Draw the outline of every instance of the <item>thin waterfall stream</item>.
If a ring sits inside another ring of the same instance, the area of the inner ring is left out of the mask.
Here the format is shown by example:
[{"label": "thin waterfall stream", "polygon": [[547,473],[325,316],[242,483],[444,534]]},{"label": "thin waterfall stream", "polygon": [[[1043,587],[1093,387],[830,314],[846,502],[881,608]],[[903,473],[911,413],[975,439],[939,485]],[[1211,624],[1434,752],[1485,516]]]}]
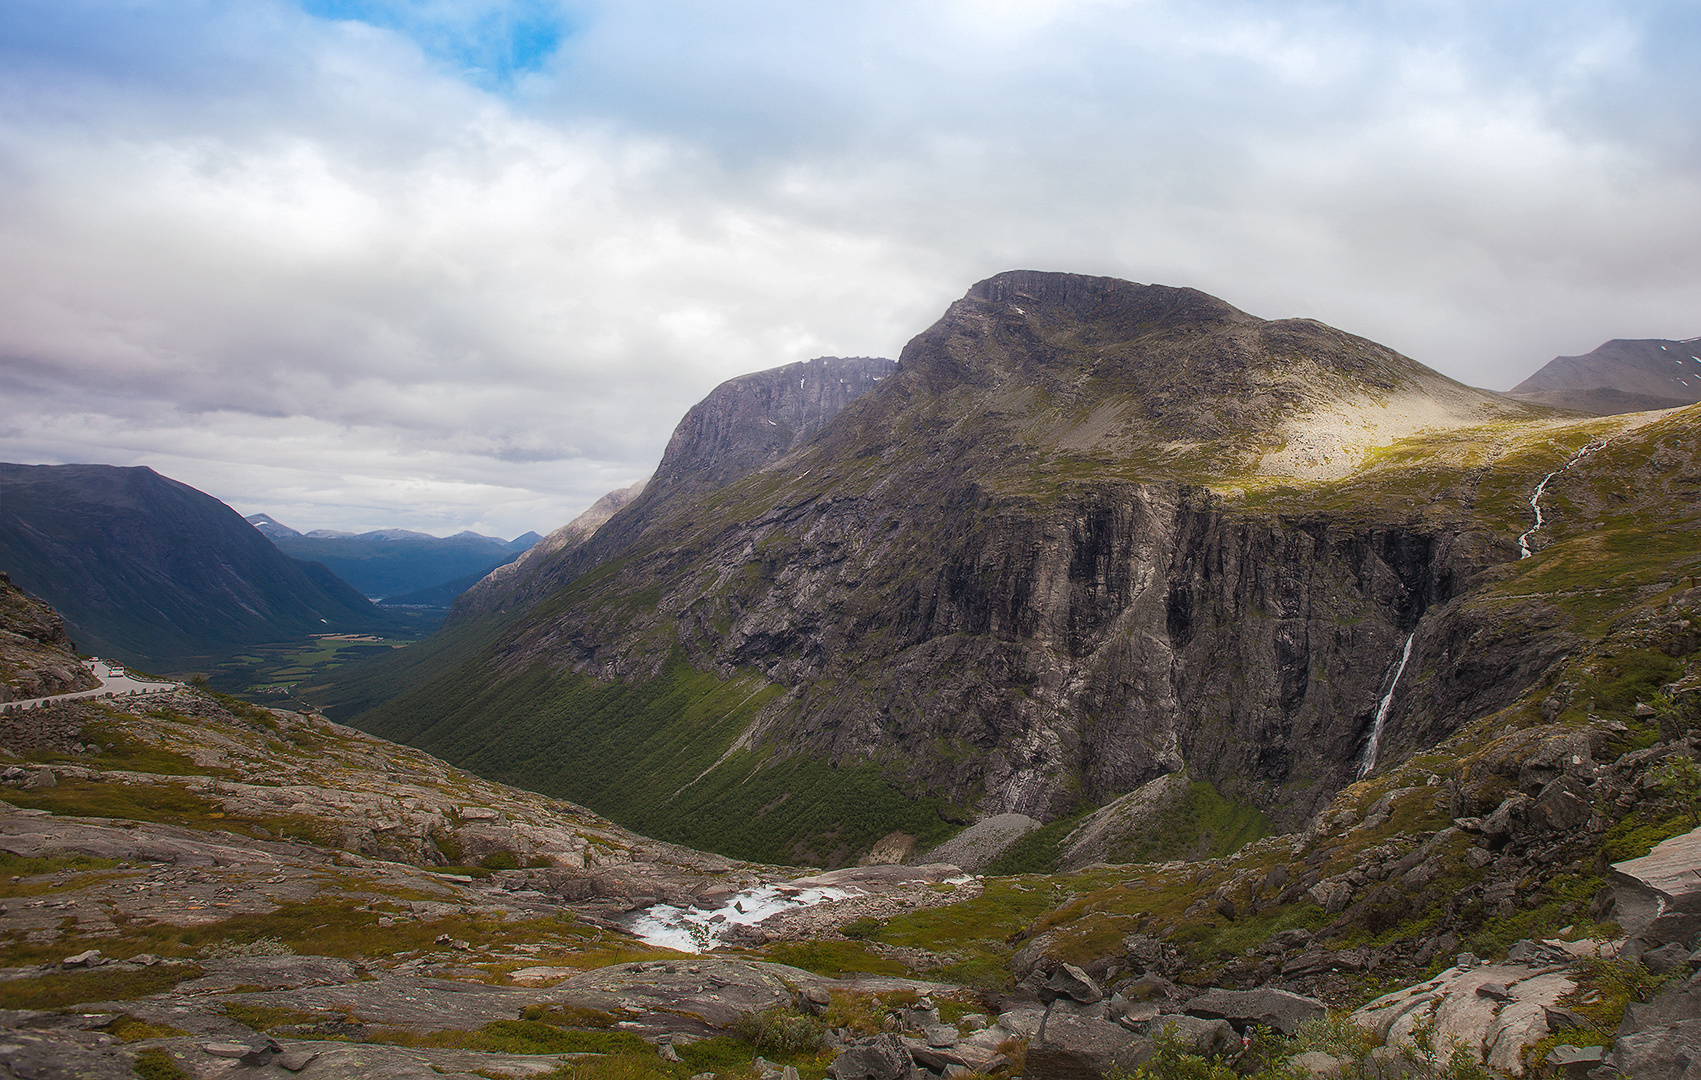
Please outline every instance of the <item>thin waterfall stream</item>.
[{"label": "thin waterfall stream", "polygon": [[1540,501],[1546,486],[1552,480],[1570,468],[1588,454],[1605,446],[1606,440],[1590,443],[1579,450],[1559,469],[1546,475],[1537,486],[1529,498],[1529,504],[1534,512],[1535,522],[1531,528],[1519,536],[1518,541],[1521,559],[1529,558],[1533,553],[1529,543],[1530,539],[1543,527],[1543,517]]},{"label": "thin waterfall stream", "polygon": [[1385,694],[1380,701],[1375,717],[1370,738],[1365,751],[1358,774],[1360,780],[1370,773],[1376,762],[1379,746],[1385,723],[1399,680],[1410,657],[1415,636],[1415,630],[1408,637]]}]

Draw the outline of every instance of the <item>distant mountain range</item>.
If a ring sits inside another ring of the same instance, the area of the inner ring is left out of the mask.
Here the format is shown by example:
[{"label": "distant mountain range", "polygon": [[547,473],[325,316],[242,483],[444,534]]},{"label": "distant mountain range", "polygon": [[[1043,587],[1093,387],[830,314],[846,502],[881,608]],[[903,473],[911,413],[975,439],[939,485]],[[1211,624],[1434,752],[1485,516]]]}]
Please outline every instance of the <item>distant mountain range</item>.
[{"label": "distant mountain range", "polygon": [[1578,411],[1608,415],[1678,407],[1701,402],[1701,339],[1613,339],[1587,354],[1557,357],[1509,392],[1514,398]]},{"label": "distant mountain range", "polygon": [[497,567],[512,562],[542,538],[534,531],[510,541],[466,531],[444,538],[402,529],[378,530],[359,534],[323,529],[302,533],[261,512],[245,519],[289,557],[322,563],[368,598],[396,606],[447,608],[459,593]]},{"label": "distant mountain range", "polygon": [[401,624],[402,617],[378,608],[321,564],[289,558],[221,501],[142,466],[0,464],[0,566],[21,589],[48,602],[63,615],[70,637],[84,653],[108,654],[151,670],[168,671],[199,667],[252,645],[332,631],[381,631]]}]

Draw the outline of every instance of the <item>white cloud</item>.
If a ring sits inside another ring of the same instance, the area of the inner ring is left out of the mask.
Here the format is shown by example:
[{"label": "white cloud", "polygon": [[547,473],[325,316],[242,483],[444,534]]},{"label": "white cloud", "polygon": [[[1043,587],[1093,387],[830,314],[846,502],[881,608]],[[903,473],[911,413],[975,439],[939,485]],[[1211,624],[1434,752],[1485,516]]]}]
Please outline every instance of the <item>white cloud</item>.
[{"label": "white cloud", "polygon": [[1377,338],[1466,381],[1508,387],[1555,353],[1584,351],[1610,336],[1692,336],[1701,266],[1701,156],[1694,154],[1696,78],[1673,39],[1697,30],[1677,6],[1586,3],[1402,6],[1011,0],[994,5],[675,3],[646,0],[564,7],[560,51],[510,72],[462,69],[506,54],[498,30],[548,14],[539,3],[410,7],[407,19],[313,18],[282,4],[160,0],[112,12],[42,0],[0,13],[0,139],[0,457],[142,463],[299,527],[546,530],[650,469],[678,415],[723,377],[825,353],[893,355],[975,279],[1020,265],[1198,286],[1265,317],[1305,314]]}]

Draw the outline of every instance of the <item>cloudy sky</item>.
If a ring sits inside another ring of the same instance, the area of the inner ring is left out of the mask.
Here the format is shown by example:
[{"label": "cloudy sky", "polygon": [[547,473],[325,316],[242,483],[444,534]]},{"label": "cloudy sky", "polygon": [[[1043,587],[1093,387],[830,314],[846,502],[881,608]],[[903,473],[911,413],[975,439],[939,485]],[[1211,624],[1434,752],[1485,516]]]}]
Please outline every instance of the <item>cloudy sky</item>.
[{"label": "cloudy sky", "polygon": [[1585,352],[1609,338],[1701,335],[1701,10],[1692,0],[1318,0],[818,0],[8,0],[0,6],[0,460],[142,464],[298,528],[549,531],[608,490],[647,475],[679,415],[724,377],[823,354],[892,356],[978,278],[1022,266],[1200,287],[1262,317],[1310,316],[1376,339],[1466,382],[1504,390],[1557,354]]}]

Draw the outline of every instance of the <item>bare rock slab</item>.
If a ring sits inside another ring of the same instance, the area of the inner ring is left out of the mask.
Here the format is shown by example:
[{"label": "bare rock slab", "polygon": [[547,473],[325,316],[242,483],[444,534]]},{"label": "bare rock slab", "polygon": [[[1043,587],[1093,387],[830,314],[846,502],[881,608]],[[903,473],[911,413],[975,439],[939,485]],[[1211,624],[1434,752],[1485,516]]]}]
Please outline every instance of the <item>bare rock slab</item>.
[{"label": "bare rock slab", "polygon": [[1189,1001],[1186,1007],[1189,1014],[1197,1017],[1226,1020],[1240,1030],[1259,1025],[1267,1026],[1285,1035],[1293,1036],[1304,1021],[1325,1015],[1326,1007],[1316,999],[1273,988],[1265,987],[1247,991],[1211,989]]}]

